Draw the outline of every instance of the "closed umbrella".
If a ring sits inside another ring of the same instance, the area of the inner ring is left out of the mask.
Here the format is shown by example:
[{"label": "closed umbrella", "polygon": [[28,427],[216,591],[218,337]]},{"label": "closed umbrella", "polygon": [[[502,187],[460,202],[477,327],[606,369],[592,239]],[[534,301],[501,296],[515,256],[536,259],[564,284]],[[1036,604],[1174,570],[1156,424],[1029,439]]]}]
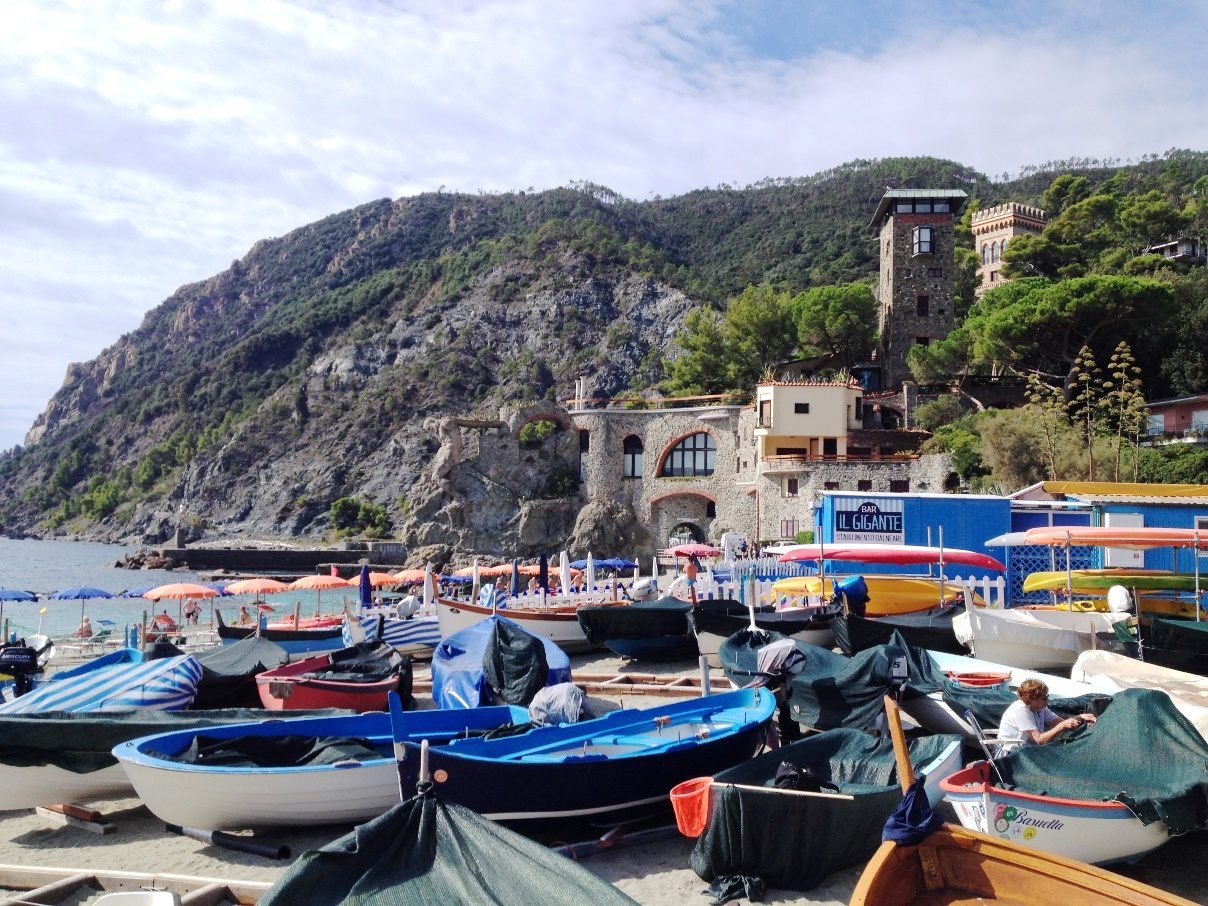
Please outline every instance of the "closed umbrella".
[{"label": "closed umbrella", "polygon": [[518,561],[514,559],[512,562],[511,576],[509,586],[509,596],[513,598],[519,597],[520,589],[520,578]]},{"label": "closed umbrella", "polygon": [[595,566],[592,554],[589,552],[586,559],[585,568],[585,581],[588,591],[594,591],[595,587]]},{"label": "closed umbrella", "polygon": [[435,583],[435,578],[429,566],[426,566],[424,570],[423,585],[423,605],[425,612],[429,612],[434,605],[436,596]]},{"label": "closed umbrella", "polygon": [[477,601],[480,588],[480,572],[478,560],[475,558],[472,568],[472,582],[470,599],[472,602]]},{"label": "closed umbrella", "polygon": [[539,558],[539,567],[538,580],[540,589],[543,595],[548,594],[549,578],[549,563],[547,555],[542,553]]},{"label": "closed umbrella", "polygon": [[361,607],[368,607],[372,606],[372,585],[370,575],[370,571],[367,564],[362,564],[360,571],[358,589],[359,603]]},{"label": "closed umbrella", "polygon": [[564,549],[559,555],[559,576],[562,594],[569,594],[572,586],[571,569],[567,553]]}]

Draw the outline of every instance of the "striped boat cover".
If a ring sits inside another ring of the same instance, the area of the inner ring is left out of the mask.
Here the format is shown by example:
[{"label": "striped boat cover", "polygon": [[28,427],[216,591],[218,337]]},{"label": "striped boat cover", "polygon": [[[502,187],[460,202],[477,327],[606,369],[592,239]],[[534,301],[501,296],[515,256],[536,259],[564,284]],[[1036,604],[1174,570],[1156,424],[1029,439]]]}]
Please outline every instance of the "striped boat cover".
[{"label": "striped boat cover", "polygon": [[57,711],[83,712],[124,710],[138,708],[161,710],[183,710],[192,703],[203,671],[199,662],[191,654],[136,664],[121,664],[92,671],[73,679],[43,684],[28,694],[0,706],[0,713],[27,713]]},{"label": "striped boat cover", "polygon": [[[408,647],[421,646],[434,648],[441,642],[438,619],[435,615],[404,619],[385,618],[384,623],[384,641],[397,648],[403,649]],[[362,616],[358,618],[368,641],[376,641],[378,617],[374,616]],[[346,619],[342,630],[344,645],[349,646],[355,644]]]}]

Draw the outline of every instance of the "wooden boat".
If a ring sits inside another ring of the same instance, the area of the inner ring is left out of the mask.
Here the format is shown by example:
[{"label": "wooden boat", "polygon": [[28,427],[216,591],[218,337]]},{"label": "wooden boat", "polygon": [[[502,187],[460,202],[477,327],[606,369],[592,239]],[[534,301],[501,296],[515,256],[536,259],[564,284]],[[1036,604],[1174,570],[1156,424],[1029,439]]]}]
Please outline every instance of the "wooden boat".
[{"label": "wooden boat", "polygon": [[[752,757],[776,708],[773,694],[764,689],[748,689],[659,705],[647,710],[623,709],[583,723],[541,727],[521,736],[495,739],[460,739],[430,750],[431,769],[442,797],[495,820],[508,821],[606,815],[611,819],[634,809],[666,804],[670,789],[689,778],[710,775]],[[405,788],[414,790],[419,747],[409,742],[403,771]]]},{"label": "wooden boat", "polygon": [[411,660],[383,642],[363,643],[326,655],[319,655],[265,671],[256,676],[255,682],[261,703],[266,709],[275,711],[310,710],[324,708],[350,709],[358,712],[386,710],[388,692],[401,690],[404,700],[410,699]]},{"label": "wooden boat", "polygon": [[109,713],[75,714],[57,712],[0,717],[0,811],[29,809],[37,806],[132,795],[132,789],[126,773],[110,752],[119,743],[151,734],[174,730],[215,726],[258,719],[261,710],[237,709],[204,712],[184,711],[173,712],[140,710]]},{"label": "wooden boat", "polygon": [[258,631],[256,626],[233,626],[225,623],[220,612],[216,608],[215,617],[218,627],[218,635],[224,645],[231,644],[253,635],[258,635],[274,642],[287,651],[291,657],[322,653],[337,650],[343,647],[342,636],[342,624],[338,623],[334,625],[311,629],[274,629],[268,628]]},{"label": "wooden boat", "polygon": [[[725,640],[735,633],[750,626],[751,613],[747,606],[729,599],[706,599],[699,602],[688,614],[689,622],[695,635],[699,653],[706,656],[711,667],[721,668],[722,664],[718,654],[720,647]],[[771,606],[762,605],[754,609],[754,621],[757,629],[778,633],[804,643],[828,647],[835,641],[831,626],[838,612],[837,608],[820,607],[779,609]]]},{"label": "wooden boat", "polygon": [[[118,745],[113,751],[138,795],[155,815],[168,823],[210,829],[229,829],[259,825],[302,826],[363,821],[381,814],[399,801],[398,776],[389,714],[374,712],[354,716],[297,718],[234,724],[146,736]],[[404,731],[410,739],[427,739],[439,743],[507,725],[528,723],[527,710],[504,706],[462,710],[406,711],[403,718]],[[258,746],[305,741],[308,749],[319,749],[326,740],[362,740],[301,764],[298,758],[253,757]],[[189,753],[204,750],[212,754],[201,762]],[[222,745],[231,747],[227,756],[218,754]]]},{"label": "wooden boat", "polygon": [[[35,903],[53,906],[86,902],[107,906],[119,906],[119,901],[103,902],[112,894],[165,893],[178,895],[176,902],[203,903],[219,906],[223,904],[257,904],[272,886],[268,883],[171,874],[163,872],[139,872],[103,869],[72,869],[0,864],[0,887],[8,891],[20,891],[20,898],[0,898],[0,906]],[[140,906],[140,900],[122,899],[121,906]],[[95,899],[87,899],[98,891],[111,893]]]},{"label": "wooden boat", "polygon": [[[691,866],[705,882],[729,875],[758,876],[770,887],[808,891],[833,872],[866,860],[879,846],[883,825],[901,799],[897,783],[894,747],[887,741],[857,730],[836,729],[795,742],[714,775],[711,787],[702,787],[707,823],[691,855]],[[928,776],[927,795],[941,802],[940,779],[960,766],[962,745],[958,736],[931,736],[910,743],[910,761]],[[799,771],[806,771],[827,789],[819,792],[778,788],[772,784],[786,762]]]},{"label": "wooden boat", "polygon": [[697,656],[697,645],[689,623],[689,613],[694,605],[671,596],[650,602],[633,602],[579,607],[575,613],[588,643],[605,646],[623,657],[635,660],[679,660]]},{"label": "wooden boat", "polygon": [[975,658],[1013,667],[1036,669],[1069,669],[1081,652],[1097,647],[1108,648],[1116,645],[1113,624],[1129,617],[1127,613],[1082,613],[1064,610],[1037,610],[1026,608],[996,609],[974,607],[954,619],[953,628],[957,639],[971,648]]},{"label": "wooden boat", "polygon": [[851,906],[971,906],[975,904],[1017,906],[1190,906],[1193,902],[1142,883],[1079,861],[1060,857],[952,825],[946,825],[917,845],[905,846],[890,842],[883,843],[863,872],[849,902]]},{"label": "wooden boat", "polygon": [[[1133,906],[1187,906],[1185,900],[1092,866],[946,823],[918,843],[908,845],[886,840],[863,871],[849,902],[851,906],[969,906],[999,903],[1009,906],[1096,906],[1115,903]],[[908,754],[899,711],[892,698],[886,696],[884,704],[899,771],[899,781],[905,793],[913,782],[913,768]]]},{"label": "wooden boat", "polygon": [[[945,583],[942,602],[939,580],[925,577],[868,574],[863,576],[868,588],[869,598],[866,608],[866,616],[883,616],[924,611],[946,602],[964,602],[965,597],[962,587],[950,582]],[[835,583],[843,581],[846,577],[799,576],[780,580],[773,584],[773,593],[791,596],[807,596],[829,601],[836,592]],[[980,597],[973,595],[974,603],[981,602]]]},{"label": "wooden boat", "polygon": [[446,638],[495,614],[499,613],[522,626],[533,635],[549,639],[563,651],[570,652],[589,650],[595,646],[588,642],[576,615],[579,606],[590,603],[603,603],[607,597],[601,594],[590,596],[567,596],[563,598],[552,598],[547,606],[527,606],[491,607],[468,601],[437,598],[436,605],[441,637]]},{"label": "wooden boat", "polygon": [[91,670],[65,680],[44,683],[26,695],[0,705],[0,714],[25,714],[54,711],[79,712],[111,711],[144,708],[156,710],[180,710],[188,707],[195,697],[197,685],[202,675],[202,667],[194,657],[187,655],[137,663],[120,663]]},{"label": "wooden boat", "polygon": [[378,638],[380,621],[382,640],[393,647],[400,653],[416,659],[430,659],[441,638],[439,620],[436,614],[416,614],[407,618],[401,618],[396,615],[384,614],[379,615],[369,611],[364,611],[355,616],[346,616],[341,636],[346,647],[361,641],[372,641]]},{"label": "wooden boat", "polygon": [[963,653],[967,650],[957,639],[953,631],[953,619],[965,610],[964,605],[953,602],[942,607],[900,615],[877,617],[862,616],[850,611],[841,612],[834,618],[833,627],[835,642],[845,654],[851,655],[876,645],[887,644],[896,630],[909,644],[930,650]]},{"label": "wooden boat", "polygon": [[1025,746],[997,759],[993,764],[978,762],[944,780],[942,787],[964,826],[1067,857],[1095,863],[1134,861],[1162,845],[1170,838],[1208,824],[1208,796],[1203,787],[1203,765],[1208,762],[1208,743],[1163,692],[1130,688],[1118,693],[1091,730],[1058,746]]},{"label": "wooden boat", "polygon": [[525,627],[497,614],[474,624],[445,639],[437,646],[432,659],[432,696],[438,708],[473,708],[493,703],[527,705],[539,688],[571,681],[570,658],[548,639],[532,635]]},{"label": "wooden boat", "polygon": [[1109,693],[1114,693],[1130,688],[1152,689],[1166,693],[1180,712],[1194,724],[1202,736],[1208,739],[1208,678],[1200,675],[1176,670],[1107,651],[1091,651],[1081,654],[1071,670],[1071,679],[1085,683]]}]

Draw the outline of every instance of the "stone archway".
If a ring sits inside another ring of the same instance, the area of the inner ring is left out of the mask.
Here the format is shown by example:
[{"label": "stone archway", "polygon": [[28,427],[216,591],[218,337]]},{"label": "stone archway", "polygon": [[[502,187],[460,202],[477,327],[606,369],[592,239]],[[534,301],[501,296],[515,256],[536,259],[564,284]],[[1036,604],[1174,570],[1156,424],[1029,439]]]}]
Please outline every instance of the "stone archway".
[{"label": "stone archway", "polygon": [[712,495],[697,491],[677,491],[651,500],[651,525],[656,547],[672,546],[677,541],[671,541],[673,537],[682,538],[686,535],[694,541],[707,542],[714,533],[715,516],[709,515],[710,505],[716,506],[716,502]]}]

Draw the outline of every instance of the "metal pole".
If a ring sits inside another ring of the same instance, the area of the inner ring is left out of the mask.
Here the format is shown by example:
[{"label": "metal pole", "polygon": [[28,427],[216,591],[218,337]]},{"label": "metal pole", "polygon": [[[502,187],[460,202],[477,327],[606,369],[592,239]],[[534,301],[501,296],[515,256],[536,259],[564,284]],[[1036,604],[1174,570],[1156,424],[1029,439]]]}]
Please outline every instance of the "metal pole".
[{"label": "metal pole", "polygon": [[711,694],[710,669],[707,656],[702,654],[699,659],[699,663],[701,678],[701,696],[705,697]]},{"label": "metal pole", "polygon": [[[946,598],[946,577],[943,548],[944,544],[943,537],[943,527],[941,524],[938,528],[939,550],[940,592],[940,602],[942,605]],[[930,536],[930,527],[928,527],[928,533]]]},{"label": "metal pole", "polygon": [[[1200,543],[1199,533],[1197,528],[1194,534],[1195,547],[1193,552],[1193,556],[1195,571],[1195,610],[1197,623],[1201,620],[1200,605],[1201,584],[1200,575],[1200,563],[1199,559]],[[1138,617],[1140,609],[1138,605]]]},{"label": "metal pole", "polygon": [[1066,535],[1066,543],[1065,547],[1066,561],[1067,595],[1067,611],[1072,611],[1072,577],[1071,546],[1072,542],[1068,529]]}]

